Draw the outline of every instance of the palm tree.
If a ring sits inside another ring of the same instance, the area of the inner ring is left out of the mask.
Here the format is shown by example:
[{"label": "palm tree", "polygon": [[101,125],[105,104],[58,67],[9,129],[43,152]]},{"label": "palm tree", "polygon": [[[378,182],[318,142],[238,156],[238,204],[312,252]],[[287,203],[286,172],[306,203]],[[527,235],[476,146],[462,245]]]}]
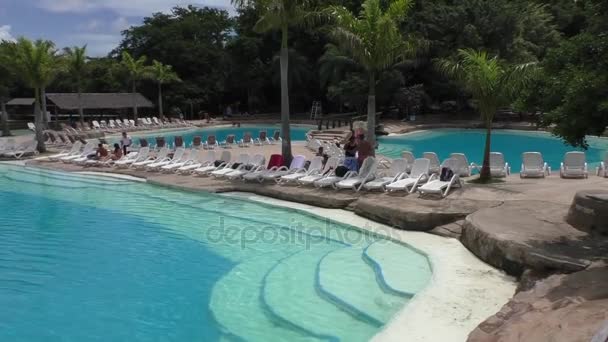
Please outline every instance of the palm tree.
[{"label": "palm tree", "polygon": [[281,108],[282,154],[286,164],[290,164],[292,157],[290,130],[290,111],[289,96],[288,73],[289,54],[288,41],[288,31],[290,26],[297,26],[302,25],[307,21],[309,12],[305,9],[310,1],[307,0],[230,0],[236,7],[241,7],[252,5],[258,10],[261,16],[254,28],[259,33],[277,30],[281,31],[280,70],[281,98]]},{"label": "palm tree", "polygon": [[181,82],[181,80],[177,74],[173,70],[171,65],[165,65],[155,59],[152,66],[149,69],[149,76],[157,82],[158,90],[158,103],[159,113],[161,120],[164,120],[163,102],[162,91],[162,85],[167,83],[174,82]]},{"label": "palm tree", "polygon": [[498,108],[509,105],[517,95],[525,86],[535,69],[536,63],[530,63],[515,65],[507,65],[495,56],[490,56],[487,52],[470,49],[459,49],[456,62],[446,59],[437,61],[437,66],[443,73],[459,82],[465,90],[469,93],[476,102],[486,129],[486,137],[483,164],[480,174],[480,179],[485,182],[491,178],[489,161],[491,146],[491,134],[493,118]]},{"label": "palm tree", "polygon": [[45,120],[42,112],[43,90],[53,79],[60,70],[60,66],[57,62],[56,53],[53,42],[40,40],[34,42],[22,37],[13,43],[9,43],[7,48],[6,59],[16,74],[30,87],[34,89],[35,101],[35,132],[37,143],[37,150],[42,153],[46,151],[44,140],[43,132]]},{"label": "palm tree", "polygon": [[76,85],[78,101],[78,111],[81,124],[84,124],[84,113],[82,103],[82,96],[83,80],[86,74],[87,66],[86,45],[81,47],[65,48],[64,53],[66,57],[68,71]]},{"label": "palm tree", "polygon": [[358,18],[343,6],[330,6],[324,11],[338,24],[330,32],[331,39],[337,44],[341,51],[345,51],[358,64],[366,71],[368,84],[367,130],[370,143],[375,146],[376,90],[376,79],[382,71],[392,66],[407,55],[413,53],[414,45],[405,41],[399,30],[399,23],[403,20],[412,6],[414,0],[395,0],[390,3],[387,9],[383,11],[380,0],[365,0]]},{"label": "palm tree", "polygon": [[127,51],[122,51],[122,57],[121,64],[128,74],[132,89],[133,112],[135,121],[137,124],[138,114],[137,101],[135,95],[137,91],[137,85],[139,81],[147,77],[148,73],[148,69],[145,65],[147,59],[146,56],[142,56],[137,59],[133,58]]}]

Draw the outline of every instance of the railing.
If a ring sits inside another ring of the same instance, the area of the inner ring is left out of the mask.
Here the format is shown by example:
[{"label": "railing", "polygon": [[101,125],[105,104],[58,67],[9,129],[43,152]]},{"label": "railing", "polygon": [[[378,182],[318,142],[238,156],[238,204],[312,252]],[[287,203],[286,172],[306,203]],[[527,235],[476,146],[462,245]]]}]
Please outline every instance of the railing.
[{"label": "railing", "polygon": [[[367,115],[356,115],[356,112],[352,112],[350,113],[336,114],[320,117],[316,119],[317,126],[318,130],[322,130],[324,125],[326,129],[333,128],[340,127],[348,125],[351,131],[353,128],[353,122],[358,121],[367,121]],[[382,113],[377,111],[376,118],[378,118]]]}]

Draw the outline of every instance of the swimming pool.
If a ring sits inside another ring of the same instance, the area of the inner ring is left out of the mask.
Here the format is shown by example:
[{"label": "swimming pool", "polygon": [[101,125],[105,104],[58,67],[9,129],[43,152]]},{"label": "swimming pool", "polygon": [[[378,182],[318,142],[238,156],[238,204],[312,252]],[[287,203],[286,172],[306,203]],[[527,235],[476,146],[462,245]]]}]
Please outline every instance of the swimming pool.
[{"label": "swimming pool", "polygon": [[[485,131],[469,129],[438,129],[434,130],[422,131],[396,136],[388,136],[379,138],[379,153],[392,158],[399,158],[402,151],[407,150],[413,152],[416,157],[420,157],[425,152],[436,152],[441,160],[449,157],[450,153],[465,153],[470,161],[479,164],[483,161],[483,151],[485,144]],[[565,153],[576,149],[563,143],[563,141],[545,132],[535,132],[508,130],[493,130],[492,135],[492,151],[503,153],[513,172],[519,172],[521,165],[521,153],[531,151],[541,152],[545,160],[554,170],[558,170]],[[593,137],[588,138],[589,148],[586,152],[591,171],[602,160],[608,148],[608,139]]]},{"label": "swimming pool", "polygon": [[[172,143],[174,137],[180,135],[183,137],[186,144],[190,145],[195,136],[201,136],[204,140],[210,135],[215,135],[219,142],[224,141],[229,134],[234,134],[238,140],[242,139],[246,132],[251,133],[254,139],[258,137],[260,131],[266,131],[269,137],[272,137],[274,130],[280,130],[280,125],[243,125],[240,127],[222,126],[202,128],[184,131],[160,132],[150,134],[142,133],[134,134],[132,137],[136,143],[141,138],[146,138],[150,144],[155,144],[155,137],[161,136],[166,137],[168,142]],[[297,125],[291,125],[291,137],[292,141],[305,141],[307,132],[314,128],[313,126]]]},{"label": "swimming pool", "polygon": [[5,341],[160,341],[319,341],[323,340],[366,341],[418,292],[425,287],[431,276],[431,268],[426,256],[406,246],[299,211],[220,195],[182,192],[138,182],[105,177],[79,175],[21,167],[0,165],[0,340]]}]

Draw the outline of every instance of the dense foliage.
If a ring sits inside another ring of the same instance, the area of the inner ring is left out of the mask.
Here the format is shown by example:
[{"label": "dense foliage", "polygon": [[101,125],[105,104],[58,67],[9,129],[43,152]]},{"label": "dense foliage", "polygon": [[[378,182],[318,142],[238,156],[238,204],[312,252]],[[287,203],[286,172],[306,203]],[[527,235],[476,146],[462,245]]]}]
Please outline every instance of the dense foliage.
[{"label": "dense foliage", "polygon": [[[585,146],[584,135],[602,133],[608,123],[608,70],[607,66],[608,4],[602,0],[416,0],[407,12],[397,13],[399,35],[418,52],[382,68],[375,77],[376,106],[381,112],[396,107],[401,116],[439,111],[452,106],[460,113],[475,112],[470,106],[471,93],[438,71],[434,60],[456,58],[459,49],[482,50],[508,64],[539,62],[540,70],[534,83],[516,103],[516,109],[539,113],[539,122],[554,128],[554,132],[573,144]],[[228,105],[235,112],[281,112],[281,63],[282,29],[260,29],[268,9],[280,3],[304,5],[307,13],[294,12],[299,20],[311,13],[322,13],[330,6],[343,7],[357,18],[362,10],[363,0],[254,0],[239,1],[236,15],[231,17],[227,11],[204,7],[176,7],[169,13],[156,13],[144,19],[142,24],[127,29],[119,46],[106,57],[87,59],[85,77],[78,81],[74,73],[67,72],[46,86],[51,92],[104,92],[131,91],[134,83],[129,72],[120,66],[125,50],[136,60],[145,56],[148,67],[153,60],[169,65],[182,82],[163,83],[162,92],[166,109],[179,107],[187,117],[196,117],[201,110],[220,115]],[[369,69],[365,61],[348,51],[346,41],[333,39],[337,22],[319,20],[312,25],[289,25],[287,47],[289,64],[287,85],[290,112],[309,112],[312,100],[321,100],[325,112],[366,112],[369,90]],[[137,90],[152,100],[159,95],[158,81],[144,77],[136,82]],[[9,96],[33,96],[31,86],[3,78]],[[376,0],[381,12],[388,11],[395,0]],[[282,26],[271,20],[266,22],[268,28]]]}]

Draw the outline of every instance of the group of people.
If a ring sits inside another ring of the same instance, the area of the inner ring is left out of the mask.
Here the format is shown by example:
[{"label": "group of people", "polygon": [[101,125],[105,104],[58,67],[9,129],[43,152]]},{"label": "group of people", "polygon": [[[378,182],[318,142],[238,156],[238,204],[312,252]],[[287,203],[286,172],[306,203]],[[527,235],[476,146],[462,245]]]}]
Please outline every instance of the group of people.
[{"label": "group of people", "polygon": [[[366,158],[375,156],[375,149],[369,141],[365,139],[365,135],[361,133],[357,135],[353,133],[343,148],[344,150],[344,166],[351,171],[358,171]],[[324,165],[329,157],[324,151],[323,147],[319,147],[318,151],[316,155],[324,157]]]},{"label": "group of people", "polygon": [[99,143],[95,153],[88,156],[89,159],[101,161],[113,160],[115,161],[121,159],[125,155],[127,155],[132,144],[132,140],[130,136],[128,136],[126,132],[123,132],[120,142],[113,145],[113,151],[111,152],[105,147],[103,143]]}]

